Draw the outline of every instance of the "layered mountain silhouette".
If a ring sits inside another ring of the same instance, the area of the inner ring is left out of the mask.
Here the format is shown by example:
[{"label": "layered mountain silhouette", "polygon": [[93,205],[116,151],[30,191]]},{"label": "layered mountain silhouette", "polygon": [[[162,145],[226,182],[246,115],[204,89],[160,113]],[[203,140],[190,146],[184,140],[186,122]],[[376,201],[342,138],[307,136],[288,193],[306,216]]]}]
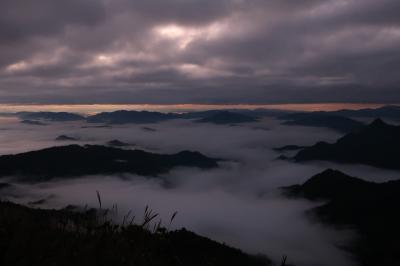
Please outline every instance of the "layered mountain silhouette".
[{"label": "layered mountain silhouette", "polygon": [[59,122],[74,121],[85,120],[85,117],[81,115],[73,113],[65,112],[20,112],[16,114],[19,117],[26,120],[42,120]]},{"label": "layered mountain silhouette", "polygon": [[357,197],[360,193],[364,196],[374,190],[377,184],[377,183],[368,182],[358,178],[347,175],[339,171],[331,169],[328,169],[320,173],[311,177],[311,178],[301,185],[295,185],[285,188],[290,195],[297,196],[301,196],[311,200],[332,200],[339,199],[343,197]]},{"label": "layered mountain silhouette", "polygon": [[188,112],[180,114],[179,113],[179,118],[186,119],[199,119],[211,116],[220,112],[222,112],[219,110],[205,110],[207,111],[202,111]]},{"label": "layered mountain silhouette", "polygon": [[361,128],[365,125],[358,121],[342,116],[332,114],[325,112],[309,112],[307,113],[297,113],[287,114],[278,118],[282,120],[287,120],[281,124],[290,125],[308,126],[315,127],[322,127],[327,128],[343,133],[348,133]]},{"label": "layered mountain silhouette", "polygon": [[241,123],[254,122],[258,121],[258,119],[252,116],[247,115],[233,112],[225,111],[219,111],[198,120],[196,120],[196,122],[203,123],[226,124],[234,124]]},{"label": "layered mountain silhouette", "polygon": [[196,122],[223,124],[228,124],[248,122],[253,122],[258,120],[255,117],[248,115],[228,111],[212,110],[201,112],[191,112],[179,114],[180,113],[167,113],[143,111],[132,111],[121,110],[113,112],[103,112],[86,118],[89,123],[121,124],[135,123],[138,124],[155,123],[175,119],[197,119]]},{"label": "layered mountain silhouette", "polygon": [[0,156],[0,176],[14,176],[24,181],[30,181],[34,182],[39,181],[49,180],[56,177],[73,177],[86,175],[124,173],[130,173],[148,176],[155,176],[167,172],[177,166],[186,167],[211,168],[218,166],[217,160],[205,156],[198,152],[184,151],[174,154],[159,154],[151,153],[140,150],[126,150],[110,147],[95,145],[87,145],[83,146],[75,145],[68,145],[48,148],[40,150],[11,155],[6,155]]},{"label": "layered mountain silhouette", "polygon": [[324,142],[319,142],[312,146],[299,151],[294,158],[297,161],[326,160],[344,163],[356,163],[365,164],[381,168],[400,169],[400,126],[395,126],[387,124],[380,119],[376,119],[369,125],[360,130],[346,135],[338,139],[335,143],[331,144]]},{"label": "layered mountain silhouette", "polygon": [[349,176],[339,171],[329,169],[312,177],[302,185],[296,185],[284,188],[286,194],[291,196],[302,197],[312,200],[323,200],[326,202],[313,209],[311,213],[315,215],[322,222],[356,230],[357,236],[355,242],[349,247],[357,256],[361,265],[381,266],[388,265],[400,265],[400,245],[398,245],[398,239],[400,239],[400,212],[398,211],[400,199],[400,180],[378,183],[368,182],[358,178]]},{"label": "layered mountain silhouette", "polygon": [[393,105],[374,109],[347,110],[343,110],[324,112],[310,112],[306,113],[302,112],[287,111],[268,109],[244,110],[235,109],[227,110],[211,110],[194,112],[180,113],[165,113],[149,111],[134,111],[120,110],[112,112],[104,112],[87,117],[79,114],[67,112],[19,112],[15,114],[5,113],[1,115],[16,115],[22,119],[27,120],[67,121],[77,121],[87,119],[88,122],[117,124],[132,123],[156,123],[162,121],[179,118],[182,119],[204,119],[215,115],[222,116],[227,114],[225,113],[244,115],[256,119],[260,117],[276,117],[283,120],[286,120],[285,124],[292,125],[300,125],[309,126],[326,127],[343,132],[348,132],[362,125],[362,123],[347,118],[352,117],[369,118],[380,117],[395,120],[400,120],[400,106]]},{"label": "layered mountain silhouette", "polygon": [[400,121],[400,106],[392,105],[388,105],[378,108],[371,108],[355,110],[349,110],[345,109],[336,111],[326,111],[304,112],[294,112],[277,116],[280,120],[287,120],[283,124],[292,125],[313,126],[330,128],[344,133],[348,133],[362,127],[363,123],[350,118],[367,118],[374,119],[379,117],[385,119]]},{"label": "layered mountain silhouette", "polygon": [[388,105],[379,108],[371,109],[373,108],[354,110],[342,110],[330,112],[332,114],[340,115],[350,117],[372,118],[380,117],[382,118],[400,121],[400,106],[392,105]]},{"label": "layered mountain silhouette", "polygon": [[104,112],[90,116],[86,119],[90,123],[97,123],[116,124],[139,123],[137,124],[146,123],[155,123],[172,119],[175,119],[179,117],[177,114],[170,113],[166,113],[143,111],[136,111],[118,110],[120,111],[108,112]]},{"label": "layered mountain silhouette", "polygon": [[29,125],[42,126],[49,125],[40,121],[32,120],[21,120],[20,123]]},{"label": "layered mountain silhouette", "polygon": [[57,141],[76,141],[80,139],[78,138],[66,135],[61,135],[59,136],[58,136],[54,139]]},{"label": "layered mountain silhouette", "polygon": [[306,148],[306,146],[290,145],[284,145],[286,146],[276,147],[278,148],[273,148],[273,150],[281,152],[288,151],[293,151],[300,150]]},{"label": "layered mountain silhouette", "polygon": [[132,144],[120,141],[121,140],[113,139],[115,140],[108,141],[107,144],[108,146],[119,147],[125,147],[134,146],[134,144]]}]

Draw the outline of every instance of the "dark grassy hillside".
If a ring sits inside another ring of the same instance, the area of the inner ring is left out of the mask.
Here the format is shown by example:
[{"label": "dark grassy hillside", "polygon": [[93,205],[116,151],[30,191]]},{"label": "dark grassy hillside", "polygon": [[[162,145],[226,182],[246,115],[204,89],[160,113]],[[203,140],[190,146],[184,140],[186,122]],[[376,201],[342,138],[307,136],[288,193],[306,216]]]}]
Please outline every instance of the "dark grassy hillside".
[{"label": "dark grassy hillside", "polygon": [[[184,229],[171,232],[159,226],[149,226],[145,219],[137,224],[132,223],[122,226],[114,225],[94,210],[74,212],[67,209],[59,210],[47,210],[33,209],[8,202],[0,202],[0,265],[27,266],[65,266],[76,265],[117,266],[121,265],[148,266],[152,265],[157,266],[179,265],[196,266],[212,265],[249,266],[261,266],[270,265],[270,261],[265,257],[248,255],[238,250],[203,237],[197,235]],[[153,216],[147,212],[147,220]]]}]

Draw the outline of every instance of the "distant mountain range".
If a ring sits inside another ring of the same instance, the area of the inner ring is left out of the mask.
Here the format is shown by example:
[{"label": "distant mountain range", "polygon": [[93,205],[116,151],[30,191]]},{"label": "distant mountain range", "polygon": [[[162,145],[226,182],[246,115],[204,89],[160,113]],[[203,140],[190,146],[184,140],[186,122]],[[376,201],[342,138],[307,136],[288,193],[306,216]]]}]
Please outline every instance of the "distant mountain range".
[{"label": "distant mountain range", "polygon": [[134,123],[142,124],[149,123],[155,123],[175,119],[193,119],[197,122],[205,123],[224,124],[231,124],[258,121],[255,117],[236,112],[213,110],[208,111],[184,113],[182,114],[176,113],[166,113],[142,111],[125,111],[105,112],[90,116],[86,119],[90,123],[121,124]]},{"label": "distant mountain range", "polygon": [[76,141],[80,139],[78,138],[65,135],[61,135],[55,138],[56,141]]},{"label": "distant mountain range", "polygon": [[207,157],[198,152],[184,151],[174,154],[159,154],[151,153],[140,150],[126,150],[110,147],[95,145],[88,145],[84,146],[74,145],[47,148],[40,150],[11,155],[6,155],[0,156],[0,176],[14,176],[20,180],[33,182],[49,180],[56,177],[73,177],[87,175],[125,173],[129,173],[147,176],[155,176],[167,172],[175,167],[186,167],[213,168],[218,166],[216,159]]},{"label": "distant mountain range", "polygon": [[378,108],[372,109],[372,108],[356,110],[341,110],[329,112],[329,113],[343,116],[352,117],[376,118],[380,118],[393,120],[400,121],[400,106],[394,105],[388,105]]},{"label": "distant mountain range", "polygon": [[296,125],[328,128],[343,133],[348,133],[362,128],[365,124],[351,118],[368,118],[372,119],[381,118],[396,121],[400,121],[400,106],[390,105],[373,109],[326,111],[306,112],[294,112],[282,115],[275,116],[280,120],[284,120],[283,124],[288,125]]},{"label": "distant mountain range", "polygon": [[49,125],[40,121],[32,120],[21,120],[20,122],[23,124],[32,125],[38,126],[42,126]]},{"label": "distant mountain range", "polygon": [[301,150],[307,147],[307,146],[290,145],[284,145],[286,146],[276,147],[278,148],[273,148],[273,150],[281,152],[288,151],[292,151]]},{"label": "distant mountain range", "polygon": [[[165,113],[149,111],[133,111],[121,110],[110,112],[104,112],[86,117],[79,114],[64,112],[19,112],[15,114],[23,120],[32,121],[42,120],[49,121],[81,121],[85,120],[90,123],[115,124],[138,123],[136,124],[155,123],[173,119],[189,119],[218,124],[232,124],[246,122],[253,122],[262,117],[272,117],[285,120],[284,124],[289,125],[298,125],[330,128],[337,131],[347,133],[363,126],[363,123],[356,121],[350,118],[381,118],[400,121],[400,106],[384,106],[384,107],[373,109],[349,110],[344,110],[324,112],[302,112],[278,110],[261,109],[249,110],[238,109],[222,110],[212,110],[182,113]],[[2,114],[6,116],[11,114]]]},{"label": "distant mountain range", "polygon": [[164,121],[178,118],[177,114],[170,113],[166,113],[143,111],[133,111],[119,110],[121,111],[108,112],[104,112],[87,117],[87,122],[92,123],[118,124],[135,123],[155,123]]},{"label": "distant mountain range", "polygon": [[132,144],[120,141],[121,140],[113,139],[115,140],[108,141],[107,144],[108,146],[117,147],[129,147],[134,146],[136,145]]},{"label": "distant mountain range", "polygon": [[395,169],[400,169],[400,126],[395,126],[387,124],[380,119],[376,119],[369,125],[357,131],[348,134],[338,139],[335,143],[331,144],[324,142],[319,142],[298,152],[294,159],[300,162],[314,160],[326,160],[344,163],[356,163],[365,164],[377,167]]},{"label": "distant mountain range", "polygon": [[178,117],[182,119],[201,119],[203,118],[212,116],[222,111],[220,110],[207,110],[205,111],[201,111],[189,112],[177,114],[177,118]]},{"label": "distant mountain range", "polygon": [[334,119],[339,117],[356,118],[367,118],[374,119],[379,118],[392,120],[396,121],[400,121],[400,106],[394,105],[388,105],[383,107],[375,108],[371,108],[355,110],[348,110],[346,109],[334,111],[325,111],[303,112],[293,112],[288,114],[280,115],[278,113],[277,117],[284,120],[296,120],[316,118],[318,121],[320,117],[321,118],[326,117]]},{"label": "distant mountain range", "polygon": [[22,119],[29,120],[36,120],[57,121],[64,122],[69,121],[76,121],[83,120],[87,119],[83,116],[78,114],[66,112],[18,112],[16,115]]},{"label": "distant mountain range", "polygon": [[365,126],[362,122],[356,121],[350,118],[329,113],[325,112],[308,112],[306,113],[294,113],[285,115],[278,118],[282,120],[287,120],[282,124],[289,125],[307,126],[318,127],[322,127],[327,128],[343,133],[348,133],[359,129]]},{"label": "distant mountain range", "polygon": [[237,113],[230,112],[226,111],[220,111],[205,117],[198,120],[196,120],[196,122],[203,123],[226,124],[234,124],[241,123],[254,122],[258,121],[258,119],[254,117],[248,115]]},{"label": "distant mountain range", "polygon": [[358,234],[353,244],[346,249],[355,253],[361,265],[381,266],[400,265],[400,245],[397,243],[400,238],[400,214],[399,210],[400,194],[400,180],[378,183],[368,182],[358,178],[352,177],[335,170],[329,169],[312,177],[302,185],[296,185],[284,188],[285,194],[289,196],[302,197],[312,200],[325,200],[326,202],[319,206],[313,209],[311,213],[317,217],[322,222],[346,228],[355,229]]}]

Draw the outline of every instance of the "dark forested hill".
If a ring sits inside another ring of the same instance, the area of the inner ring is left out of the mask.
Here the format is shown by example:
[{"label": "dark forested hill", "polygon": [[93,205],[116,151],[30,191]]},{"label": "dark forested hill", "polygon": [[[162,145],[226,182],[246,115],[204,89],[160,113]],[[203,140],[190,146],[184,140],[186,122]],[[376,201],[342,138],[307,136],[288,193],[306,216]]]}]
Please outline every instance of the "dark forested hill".
[{"label": "dark forested hill", "polygon": [[184,151],[174,154],[159,154],[151,153],[140,150],[126,150],[110,147],[94,145],[78,146],[80,145],[70,145],[66,146],[61,146],[12,155],[6,155],[0,156],[0,176],[16,176],[23,180],[30,181],[48,180],[55,177],[75,176],[99,174],[125,173],[132,173],[142,175],[149,175],[154,176],[168,171],[175,167],[181,166],[186,167],[191,167],[208,168],[217,167],[217,160],[205,156],[198,152]]},{"label": "dark forested hill", "polygon": [[324,142],[320,142],[312,146],[299,151],[294,158],[297,161],[322,160],[327,160],[345,163],[357,163],[370,165],[383,168],[400,169],[400,126],[395,126],[384,123],[381,119],[377,119],[361,130],[350,133],[337,140],[336,143],[331,144]]},{"label": "dark forested hill", "polygon": [[352,177],[338,171],[329,169],[312,177],[303,184],[284,188],[286,194],[291,196],[302,197],[312,200],[326,200],[322,205],[313,209],[312,213],[323,222],[337,226],[351,228],[357,231],[357,236],[354,243],[350,248],[357,256],[361,265],[382,266],[400,265],[400,245],[397,243],[400,238],[400,214],[398,210],[400,205],[400,180],[378,183],[368,182],[358,178]]}]

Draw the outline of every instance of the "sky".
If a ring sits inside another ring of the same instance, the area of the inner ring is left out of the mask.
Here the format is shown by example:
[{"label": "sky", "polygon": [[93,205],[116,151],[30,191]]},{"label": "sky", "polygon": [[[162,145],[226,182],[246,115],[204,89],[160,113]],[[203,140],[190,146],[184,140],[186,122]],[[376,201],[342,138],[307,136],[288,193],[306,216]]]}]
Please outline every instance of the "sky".
[{"label": "sky", "polygon": [[1,0],[0,5],[0,103],[79,104],[109,103],[114,104],[179,104],[186,103],[209,104],[262,104],[340,102],[367,103],[400,103],[399,75],[400,59],[400,0],[270,0],[74,0]]}]

